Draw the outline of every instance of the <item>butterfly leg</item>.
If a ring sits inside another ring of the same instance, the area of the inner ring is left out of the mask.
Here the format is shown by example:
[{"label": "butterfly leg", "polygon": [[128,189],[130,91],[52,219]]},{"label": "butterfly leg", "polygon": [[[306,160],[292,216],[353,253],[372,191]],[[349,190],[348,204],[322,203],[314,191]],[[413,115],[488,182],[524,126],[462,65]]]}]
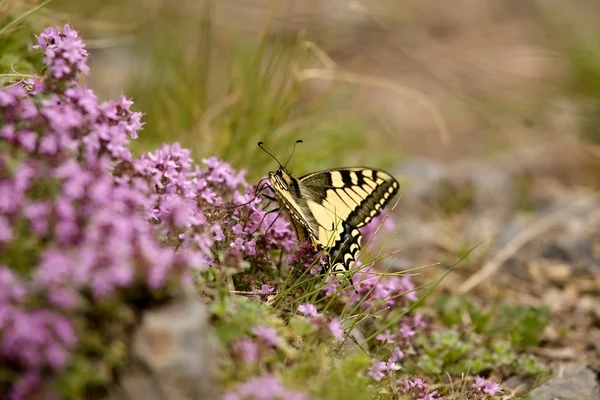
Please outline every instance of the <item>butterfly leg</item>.
[{"label": "butterfly leg", "polygon": [[264,193],[260,195],[264,197],[265,198],[266,198],[271,201],[277,201],[277,200],[274,196],[270,196]]},{"label": "butterfly leg", "polygon": [[270,178],[264,178],[257,184],[257,188],[255,191],[255,197],[259,195],[259,194],[265,187],[269,187],[268,180]]},{"label": "butterfly leg", "polygon": [[[260,227],[264,221],[267,215],[272,213],[280,211],[280,209],[278,208],[276,208],[269,211],[265,212],[264,216],[262,217],[261,221],[255,230],[250,234],[252,235],[257,232]],[[267,230],[267,231],[271,228],[274,223],[279,217],[280,213],[271,224]]]},{"label": "butterfly leg", "polygon": [[[269,226],[265,232],[265,233],[268,232],[281,215],[281,213],[279,213],[275,218],[271,224]],[[275,209],[268,212],[269,213],[275,212],[279,211],[279,208],[277,208]]]},{"label": "butterfly leg", "polygon": [[254,202],[256,198],[260,195],[266,196],[270,200],[275,200],[275,198],[271,196],[269,196],[260,192],[266,187],[268,187],[272,189],[268,183],[263,181],[269,178],[264,178],[266,179],[261,180],[257,186],[257,189],[256,189],[253,197],[247,202],[240,204],[235,205],[230,207],[231,208],[235,208],[250,204],[250,203]]},{"label": "butterfly leg", "polygon": [[[269,200],[269,202],[263,209],[263,210],[269,206],[270,202],[275,201],[277,201],[276,197],[274,196],[269,195],[265,193],[260,193],[259,195]],[[273,188],[267,183],[266,182],[264,186],[273,190]]]}]

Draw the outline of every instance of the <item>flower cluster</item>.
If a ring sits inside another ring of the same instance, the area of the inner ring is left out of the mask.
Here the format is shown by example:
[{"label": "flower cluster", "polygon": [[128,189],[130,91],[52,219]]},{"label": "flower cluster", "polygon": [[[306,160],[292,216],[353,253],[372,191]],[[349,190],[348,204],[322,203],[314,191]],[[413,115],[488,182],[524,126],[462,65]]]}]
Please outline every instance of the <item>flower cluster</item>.
[{"label": "flower cluster", "polygon": [[371,368],[369,370],[368,375],[372,377],[375,381],[379,381],[386,376],[392,376],[393,373],[402,368],[398,364],[391,359],[387,362],[380,361],[376,359],[373,359]]},{"label": "flower cluster", "polygon": [[[198,261],[192,252],[185,250],[176,253],[159,241],[155,230],[146,217],[148,186],[138,180],[135,187],[115,181],[110,169],[115,161],[132,158],[126,143],[141,127],[141,114],[130,111],[131,102],[122,97],[119,103],[109,102],[99,104],[93,92],[75,85],[74,79],[78,74],[87,72],[86,51],[78,34],[67,25],[62,34],[58,28],[47,28],[39,39],[39,46],[45,49],[49,78],[0,89],[0,245],[0,357],[20,371],[12,385],[11,396],[18,399],[48,390],[47,384],[68,365],[79,341],[72,317],[85,310],[89,301],[99,302],[115,294],[117,290],[143,282],[151,289],[165,286],[167,274],[178,270],[182,272]],[[49,84],[61,79],[60,90]]]},{"label": "flower cluster", "polygon": [[204,268],[229,260],[269,264],[269,250],[291,250],[295,243],[294,235],[287,222],[260,210],[243,175],[216,158],[204,159],[202,167],[191,160],[189,151],[175,144],[136,159],[129,149],[129,140],[137,138],[142,114],[131,110],[132,102],[123,96],[116,102],[99,103],[93,91],[77,85],[76,78],[88,72],[86,47],[75,31],[66,25],[63,30],[48,27],[38,38],[39,48],[45,49],[46,77],[0,89],[0,374],[5,367],[17,372],[7,386],[0,384],[0,390],[15,399],[28,398],[36,394],[54,394],[54,385],[86,338],[86,313],[97,304],[122,297],[127,290],[165,290],[170,282],[179,282],[191,276],[191,268]]},{"label": "flower cluster", "polygon": [[298,268],[302,269],[303,273],[305,269],[309,269],[309,273],[314,276],[320,273],[327,263],[327,258],[326,253],[315,251],[312,244],[308,241],[306,241],[300,245],[296,252],[288,255],[288,263]]},{"label": "flower cluster", "polygon": [[266,374],[259,377],[253,378],[238,385],[235,390],[224,395],[223,400],[310,400],[309,396],[303,393],[295,391],[285,388],[281,382],[274,376],[270,374]]},{"label": "flower cluster", "polygon": [[495,395],[500,393],[503,391],[499,384],[495,382],[487,380],[483,378],[478,376],[472,386],[467,390],[466,394],[468,399],[486,400],[490,399]]},{"label": "flower cluster", "polygon": [[282,339],[274,328],[267,326],[257,326],[252,331],[254,338],[246,336],[234,340],[231,344],[231,349],[232,353],[237,359],[241,359],[244,363],[252,365],[257,363],[264,354],[272,353],[275,348],[282,343]]},{"label": "flower cluster", "polygon": [[[243,259],[258,265],[270,265],[269,251],[274,250],[291,251],[296,242],[294,233],[286,220],[267,213],[260,208],[260,199],[251,192],[252,187],[246,182],[243,171],[237,172],[228,164],[213,157],[202,160],[204,168],[194,163],[188,150],[176,143],[172,145],[165,145],[156,152],[147,154],[130,163],[124,162],[117,168],[119,176],[125,180],[135,176],[149,182],[152,192],[149,217],[161,228],[161,233],[168,242],[180,247],[194,247],[202,254],[203,262],[211,266],[218,262],[222,264],[231,261],[236,267]],[[220,259],[215,259],[215,254],[219,254]]]},{"label": "flower cluster", "polygon": [[401,386],[401,393],[408,394],[413,396],[413,400],[444,400],[444,398],[437,393],[437,391],[430,392],[425,382],[420,378],[416,377],[412,380],[406,378]]},{"label": "flower cluster", "polygon": [[73,30],[69,25],[66,24],[62,32],[58,27],[47,27],[38,37],[38,44],[33,48],[43,48],[45,55],[44,60],[50,76],[59,80],[71,80],[76,78],[80,73],[89,74],[89,68],[87,64],[88,53],[83,42],[79,36],[77,31]]},{"label": "flower cluster", "polygon": [[308,320],[309,322],[322,331],[326,331],[330,333],[334,338],[340,341],[345,341],[345,335],[338,318],[334,318],[329,320],[323,315],[317,312],[317,309],[315,305],[308,303],[299,306],[298,311],[302,313]]},{"label": "flower cluster", "polygon": [[412,317],[404,317],[401,322],[393,332],[387,329],[376,335],[375,338],[378,343],[378,354],[386,355],[382,358],[387,358],[387,362],[376,358],[372,360],[372,365],[368,373],[375,381],[379,381],[387,376],[393,377],[393,373],[401,368],[399,364],[405,357],[405,352],[413,347],[413,339],[419,330],[425,329],[427,325],[423,320],[421,314],[417,314]]},{"label": "flower cluster", "polygon": [[15,151],[20,151],[32,158],[40,158],[54,166],[67,159],[78,156],[84,159],[86,163],[94,163],[105,155],[114,160],[129,159],[131,155],[128,145],[129,138],[136,138],[138,130],[142,128],[141,113],[129,110],[132,103],[123,96],[118,103],[110,101],[99,104],[93,91],[83,87],[70,86],[63,92],[47,92],[46,81],[36,79],[36,88],[27,92],[25,87],[17,85],[1,89],[0,94],[1,122],[0,139],[10,144]]}]

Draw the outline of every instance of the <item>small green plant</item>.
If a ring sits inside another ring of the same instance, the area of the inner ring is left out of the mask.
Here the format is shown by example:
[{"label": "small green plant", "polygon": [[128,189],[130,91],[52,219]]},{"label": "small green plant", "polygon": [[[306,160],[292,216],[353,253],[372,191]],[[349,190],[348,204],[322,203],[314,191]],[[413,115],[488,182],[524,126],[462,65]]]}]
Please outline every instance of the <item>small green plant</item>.
[{"label": "small green plant", "polygon": [[443,322],[449,326],[455,326],[463,322],[464,312],[468,314],[470,326],[479,334],[497,336],[509,340],[514,347],[523,348],[538,344],[544,328],[547,324],[550,316],[550,310],[546,307],[528,307],[516,305],[511,306],[498,301],[486,307],[481,307],[472,300],[466,297],[457,297],[447,294],[443,294],[436,301],[436,307]]}]

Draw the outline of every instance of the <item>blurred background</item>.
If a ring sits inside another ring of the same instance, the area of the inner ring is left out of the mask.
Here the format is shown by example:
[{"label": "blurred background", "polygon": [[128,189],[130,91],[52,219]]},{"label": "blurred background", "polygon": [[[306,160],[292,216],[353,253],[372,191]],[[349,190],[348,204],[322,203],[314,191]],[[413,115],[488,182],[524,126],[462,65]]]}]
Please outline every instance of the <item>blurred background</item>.
[{"label": "blurred background", "polygon": [[[146,115],[146,127],[140,145],[155,147],[158,142],[179,140],[200,156],[216,154],[241,167],[253,167],[256,161],[267,161],[254,144],[261,139],[283,159],[297,138],[306,140],[293,164],[298,172],[362,162],[387,168],[407,156],[423,156],[445,161],[524,151],[545,146],[543,154],[573,179],[596,180],[582,169],[587,163],[597,161],[599,134],[600,52],[599,2],[583,0],[573,4],[549,0],[456,0],[451,6],[435,1],[255,0],[87,1],[55,0],[48,5],[57,17],[79,28],[92,53],[89,83],[102,97],[114,98],[124,91]],[[251,168],[250,176],[259,177],[266,172]]]},{"label": "blurred background", "polygon": [[556,0],[455,0],[451,6],[436,1],[254,0],[170,0],[85,1],[55,0],[42,9],[56,21],[72,23],[82,34],[92,54],[88,84],[103,98],[116,98],[121,92],[134,99],[138,109],[146,113],[144,135],[138,144],[141,149],[154,148],[159,142],[179,140],[200,156],[216,154],[241,167],[249,167],[252,178],[262,176],[267,169],[254,166],[267,160],[254,143],[260,140],[284,159],[296,139],[305,139],[292,166],[296,172],[360,163],[389,168],[408,156],[421,156],[447,162],[501,154],[516,155],[537,149],[565,178],[595,183],[599,136],[600,52],[599,2],[584,0],[571,4]]},{"label": "blurred background", "polygon": [[[250,179],[256,181],[277,165],[255,145],[259,141],[284,161],[298,138],[303,140],[288,168],[297,175],[325,168],[359,165],[384,168],[399,178],[402,197],[395,211],[396,233],[388,246],[400,252],[384,261],[386,268],[399,269],[438,263],[422,272],[424,283],[468,254],[459,267],[440,284],[453,294],[475,293],[482,302],[501,301],[551,308],[554,320],[544,332],[545,348],[535,351],[548,358],[581,359],[600,368],[600,202],[597,193],[600,181],[600,3],[596,0],[456,0],[449,2],[434,0],[295,0],[124,0],[89,1],[55,0],[36,11],[35,24],[70,22],[83,36],[92,55],[87,83],[103,99],[116,99],[122,92],[135,101],[134,110],[144,112],[145,127],[134,147],[138,151],[152,150],[164,142],[178,141],[193,149],[194,158],[216,155],[247,171]],[[28,63],[16,65],[2,55],[0,66],[26,72]],[[0,34],[4,50],[12,39]]]}]

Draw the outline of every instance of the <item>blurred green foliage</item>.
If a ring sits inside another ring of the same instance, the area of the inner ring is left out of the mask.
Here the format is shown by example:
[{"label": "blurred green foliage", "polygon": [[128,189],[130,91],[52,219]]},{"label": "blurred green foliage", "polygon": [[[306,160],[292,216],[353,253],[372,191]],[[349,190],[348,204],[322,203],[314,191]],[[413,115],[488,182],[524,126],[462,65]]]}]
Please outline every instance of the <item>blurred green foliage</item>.
[{"label": "blurred green foliage", "polygon": [[42,71],[42,56],[39,51],[35,51],[31,48],[35,42],[34,34],[38,34],[45,27],[49,20],[43,8],[48,2],[7,0],[0,0],[0,86],[29,77],[36,71]]},{"label": "blurred green foliage", "polygon": [[434,307],[437,319],[449,328],[436,330],[429,336],[420,338],[419,343],[424,353],[409,369],[430,375],[437,375],[445,373],[458,374],[466,371],[475,375],[493,371],[501,371],[526,375],[544,374],[548,371],[545,366],[533,356],[522,353],[528,346],[534,346],[538,344],[543,330],[549,321],[550,313],[548,309],[522,306],[510,306],[499,302],[486,307],[479,306],[469,298],[452,296],[448,294],[444,294],[437,298]]},{"label": "blurred green foliage", "polygon": [[333,347],[330,340],[322,340],[317,329],[303,318],[288,316],[290,324],[285,324],[276,316],[283,310],[273,309],[258,301],[238,296],[234,298],[225,298],[212,304],[211,311],[215,330],[224,348],[228,348],[234,340],[252,336],[252,328],[261,325],[276,327],[277,331],[284,339],[277,347],[262,355],[261,363],[246,364],[224,351],[220,360],[222,377],[227,386],[231,382],[242,381],[263,372],[260,364],[269,364],[271,372],[281,377],[287,387],[300,389],[305,392],[309,392],[317,398],[330,399],[365,399],[372,398],[373,388],[369,386],[370,379],[363,373],[371,363],[368,355],[360,352],[342,358],[331,355]]},{"label": "blurred green foliage", "polygon": [[449,326],[455,326],[461,324],[466,316],[472,329],[479,334],[499,336],[510,341],[512,345],[522,349],[528,346],[533,346],[538,344],[542,333],[550,318],[550,309],[543,307],[533,307],[514,305],[508,305],[499,301],[483,308],[467,297],[458,297],[445,293],[436,299],[435,307],[442,321]]},{"label": "blurred green foliage", "polygon": [[449,373],[458,376],[463,373],[467,373],[471,375],[480,375],[494,371],[506,374],[537,375],[546,373],[547,369],[540,361],[529,355],[519,353],[508,341],[501,339],[478,334],[470,330],[460,330],[456,326],[445,330],[441,329],[433,332],[430,337],[420,337],[418,343],[422,348],[423,354],[419,356],[415,365],[406,365],[407,371],[433,376]]},{"label": "blurred green foliage", "polygon": [[[576,102],[580,112],[581,129],[579,133],[582,138],[595,144],[600,144],[600,93],[600,43],[597,39],[600,32],[598,23],[592,25],[583,23],[567,13],[565,14],[556,12],[548,12],[544,19],[540,21],[542,25],[555,42],[556,47],[564,53],[566,62],[569,72],[566,86],[562,88],[563,94],[568,96],[572,100]],[[600,169],[600,156],[597,163]],[[597,6],[591,10],[597,10]],[[595,152],[596,156],[600,153]]]},{"label": "blurred green foliage", "polygon": [[[217,155],[239,168],[270,165],[249,171],[251,179],[257,179],[276,166],[273,160],[257,147],[257,142],[264,141],[267,149],[284,163],[289,155],[296,140],[301,139],[305,141],[294,157],[292,171],[298,174],[310,172],[315,169],[341,166],[350,161],[347,153],[352,154],[357,164],[367,160],[381,167],[381,160],[369,156],[363,149],[370,147],[361,122],[355,119],[347,112],[336,118],[336,107],[325,98],[307,101],[302,99],[303,85],[296,81],[291,73],[292,65],[306,58],[295,41],[263,38],[257,43],[227,44],[230,59],[224,59],[211,48],[210,40],[199,40],[193,44],[194,51],[189,52],[190,43],[169,36],[168,30],[155,27],[146,37],[152,38],[135,49],[152,67],[132,79],[126,92],[136,100],[136,106],[146,111],[143,149],[149,149],[161,142],[177,140],[192,148],[196,156]],[[203,33],[211,38],[209,22],[205,22]]]},{"label": "blurred green foliage", "polygon": [[[384,138],[367,130],[367,125],[354,110],[364,105],[352,103],[354,86],[336,87],[336,92],[327,90],[315,93],[306,82],[299,82],[293,74],[293,68],[322,67],[311,53],[302,45],[308,36],[303,33],[296,37],[271,34],[267,23],[261,35],[238,31],[233,27],[214,26],[214,1],[206,1],[189,12],[166,4],[148,4],[136,1],[83,4],[65,0],[53,2],[54,9],[69,12],[71,24],[82,32],[94,59],[112,52],[112,57],[122,57],[132,72],[116,69],[110,73],[124,74],[117,79],[125,81],[124,94],[134,100],[136,110],[143,111],[145,125],[140,137],[132,146],[137,152],[153,150],[162,143],[178,141],[192,149],[196,159],[216,155],[239,168],[247,168],[250,181],[257,180],[276,167],[276,163],[256,146],[259,141],[283,163],[288,157],[296,140],[303,139],[290,165],[292,173],[299,175],[321,169],[362,164],[382,168],[388,167],[400,157],[384,144]],[[111,67],[101,63],[92,69]],[[95,42],[104,43],[95,50]]]}]

